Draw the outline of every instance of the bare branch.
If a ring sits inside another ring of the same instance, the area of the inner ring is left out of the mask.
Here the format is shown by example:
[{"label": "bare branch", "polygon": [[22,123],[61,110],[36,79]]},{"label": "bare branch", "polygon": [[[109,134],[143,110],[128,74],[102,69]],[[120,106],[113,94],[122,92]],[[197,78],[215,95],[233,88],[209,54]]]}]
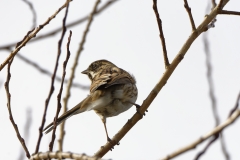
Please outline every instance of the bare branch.
[{"label": "bare branch", "polygon": [[220,11],[223,7],[224,1],[230,1],[228,0],[220,0],[218,7],[218,8]]},{"label": "bare branch", "polygon": [[[61,99],[63,87],[65,77],[66,73],[66,69],[67,63],[69,59],[70,55],[70,51],[68,52],[67,53],[66,58],[63,64],[63,71],[61,85],[59,92],[57,96],[57,108],[55,117],[53,123],[52,139],[49,145],[49,151],[52,151],[54,143],[55,137],[56,137],[55,132],[56,132],[57,122],[58,116],[62,106],[61,103]],[[62,26],[62,34],[60,39],[58,43],[58,59],[59,59],[61,52],[62,42],[66,32],[66,21],[68,13],[69,4],[68,4],[65,11],[65,15],[63,19]],[[70,45],[70,42],[72,33],[71,30],[69,36],[68,41],[68,45]],[[58,60],[57,59],[57,64],[58,62]]]},{"label": "bare branch", "polygon": [[205,17],[203,21],[198,27],[195,32],[192,33],[184,44],[179,52],[176,56],[173,61],[170,65],[154,88],[152,90],[139,109],[132,117],[112,139],[111,143],[107,143],[98,150],[95,154],[95,156],[100,157],[104,156],[107,152],[117,144],[126,134],[142,117],[144,113],[149,107],[152,102],[163,87],[167,82],[173,72],[184,57],[191,45],[194,41],[201,33],[206,31],[208,24],[216,17],[218,9],[219,8],[215,7],[208,16]]},{"label": "bare branch", "polygon": [[7,105],[9,114],[9,118],[13,126],[19,140],[22,146],[25,151],[27,157],[30,158],[30,154],[27,147],[25,143],[25,141],[21,136],[19,131],[18,128],[17,124],[16,124],[12,115],[11,106],[11,95],[9,89],[9,85],[11,77],[11,75],[10,71],[11,65],[13,61],[13,60],[13,59],[9,61],[11,62],[8,62],[7,74],[7,78],[5,83],[5,87],[7,98],[7,103],[8,101]]},{"label": "bare branch", "polygon": [[217,13],[220,14],[225,14],[232,15],[236,15],[240,16],[240,12],[234,11],[221,10]]},{"label": "bare branch", "polygon": [[[54,91],[54,82],[58,66],[58,62],[60,57],[61,51],[61,47],[60,49],[59,45],[61,45],[61,39],[60,39],[58,44],[58,53],[57,58],[55,64],[54,71],[52,76],[50,90],[47,98],[45,102],[45,107],[44,112],[42,118],[41,126],[39,128],[39,135],[38,140],[35,151],[35,154],[38,153],[40,144],[41,143],[42,135],[44,133],[42,133],[46,118],[46,115],[48,107],[49,102]],[[69,3],[72,0],[66,0],[65,5],[66,3],[66,7],[67,7]],[[64,35],[63,33],[62,37],[62,39]],[[64,5],[63,9],[65,7]]]},{"label": "bare branch", "polygon": [[27,0],[21,0],[24,2],[28,5],[31,11],[33,16],[32,25],[31,29],[36,27],[36,19],[37,15],[36,17],[36,12],[32,4],[32,3]]},{"label": "bare branch", "polygon": [[164,59],[165,67],[167,69],[169,65],[169,62],[167,54],[166,45],[164,36],[162,26],[162,22],[160,18],[157,6],[157,0],[153,0],[153,9],[156,17],[159,30],[160,34],[159,34],[162,46],[163,51],[163,55]]},{"label": "bare branch", "polygon": [[[59,151],[62,151],[63,149],[63,141],[65,133],[64,129],[64,125],[61,124],[60,129],[60,134],[58,142],[59,143],[58,147],[59,145]],[[67,94],[65,98],[64,99],[64,104],[63,113],[67,111],[66,102],[66,97],[68,98],[70,97],[70,93],[68,92],[69,90],[67,86]],[[68,39],[67,48],[67,55],[70,56],[70,51],[69,47],[70,45],[72,32],[70,30],[70,34]],[[69,83],[70,83],[69,81],[68,85],[69,87]]]},{"label": "bare branch", "polygon": [[82,160],[102,160],[102,159],[94,157],[87,156],[86,154],[79,154],[68,152],[48,152],[44,153],[38,153],[34,155],[33,154],[29,160],[40,160],[52,158],[59,159],[64,159],[69,158],[67,159]]},{"label": "bare branch", "polygon": [[[85,42],[87,34],[89,30],[91,24],[93,20],[93,16],[95,15],[97,8],[97,7],[100,2],[100,0],[97,0],[89,17],[89,20],[86,27],[85,31],[84,31],[82,39],[80,43],[79,48],[76,55],[72,69],[72,70],[67,87],[66,93],[66,97],[64,99],[64,108],[63,113],[67,111],[67,106],[68,100],[70,96],[70,90],[72,86],[73,80],[75,76],[75,71],[78,64],[79,57],[83,49],[83,46]],[[62,122],[60,128],[59,148],[60,152],[62,150],[62,146],[64,138],[65,132],[64,130],[65,122]]]},{"label": "bare branch", "polygon": [[[25,141],[28,142],[29,136],[30,138],[29,133],[32,123],[32,110],[31,108],[27,108],[26,113],[26,119],[24,127],[24,132],[23,136],[24,135],[23,137],[25,137]],[[21,152],[19,156],[18,160],[23,160],[24,158],[24,152]]]},{"label": "bare branch", "polygon": [[239,106],[240,96],[240,92],[239,92],[236,103],[233,109],[231,111],[230,110],[229,117],[237,110]]},{"label": "bare branch", "polygon": [[41,25],[40,25],[32,31],[31,31],[28,33],[27,34],[21,42],[22,43],[18,43],[17,46],[14,51],[12,51],[8,58],[0,65],[0,71],[2,70],[9,61],[10,60],[15,56],[22,47],[26,45],[28,41],[29,41],[34,37],[35,37],[38,32],[44,27],[48,24],[49,24],[50,21],[55,18],[60,11],[67,6],[70,1],[68,1],[60,7],[52,16],[48,18],[46,22]]},{"label": "bare branch", "polygon": [[219,133],[218,133],[214,135],[213,136],[212,138],[202,151],[199,152],[194,159],[194,160],[198,160],[203,154],[204,156],[204,154],[211,145],[218,139],[219,135]]},{"label": "bare branch", "polygon": [[223,156],[224,155],[226,160],[230,160],[230,155],[227,150],[225,140],[223,134],[224,133],[220,133],[219,137],[220,135],[220,140],[221,148],[223,152]]},{"label": "bare branch", "polygon": [[216,5],[217,5],[215,0],[212,0],[212,9],[216,7]]},{"label": "bare branch", "polygon": [[[47,33],[40,35],[28,42],[29,43],[37,41],[41,39],[47,38],[52,36],[60,32],[61,30],[62,32],[62,27],[60,27],[58,28],[53,30]],[[96,11],[95,15],[98,15],[107,8],[119,0],[109,0]],[[66,25],[67,28],[75,26],[84,22],[87,20],[88,20],[89,15],[86,16],[70,23]],[[0,50],[6,49],[10,49],[10,48],[15,46],[18,42],[15,42],[8,44],[1,46],[0,45]]]},{"label": "bare branch", "polygon": [[[45,69],[36,63],[26,57],[19,53],[15,56],[17,57],[25,62],[26,62],[26,64],[30,65],[37,70],[42,73],[49,76],[52,76],[52,73],[49,71]],[[84,90],[89,89],[89,86],[80,84],[78,83],[73,83],[72,86],[73,87],[79,88]],[[59,82],[61,82],[62,78],[56,75],[55,80]],[[66,83],[69,81],[66,79],[65,78],[64,83]]]},{"label": "bare branch", "polygon": [[219,125],[219,118],[217,109],[216,98],[214,91],[214,85],[212,77],[212,71],[211,58],[209,44],[208,39],[206,34],[204,34],[203,39],[204,46],[204,50],[206,57],[207,76],[207,80],[209,89],[209,95],[211,103],[212,110],[214,119],[215,119],[215,126]]},{"label": "bare branch", "polygon": [[192,28],[192,31],[195,31],[196,29],[193,17],[191,12],[191,8],[189,7],[188,2],[187,0],[184,0],[184,6],[187,12],[188,13]]},{"label": "bare branch", "polygon": [[192,143],[186,146],[163,158],[161,159],[163,160],[167,160],[175,157],[189,150],[193,149],[198,145],[209,138],[223,131],[223,129],[224,129],[233,123],[240,115],[240,111],[238,108],[225,122],[215,128],[211,131],[200,138]]},{"label": "bare branch", "polygon": [[[204,49],[206,56],[206,60],[207,74],[207,78],[209,89],[209,96],[211,101],[213,114],[215,121],[215,126],[218,126],[219,124],[219,118],[217,109],[216,98],[214,92],[214,85],[212,77],[212,72],[211,57],[209,45],[211,44],[208,41],[207,35],[206,33],[203,37]],[[221,147],[223,151],[224,155],[227,160],[229,159],[229,155],[226,149],[226,147],[224,143],[224,138],[222,133],[221,136],[218,134],[217,134],[212,137],[212,138],[202,151],[201,151],[196,155],[195,160],[197,160],[203,155],[204,155],[207,150],[219,137],[220,136]]]},{"label": "bare branch", "polygon": [[[226,4],[229,0],[220,0],[219,4],[217,6],[218,13],[219,15],[219,11],[220,13],[222,9]],[[209,22],[209,25],[207,26],[206,31],[211,28],[214,28],[215,27],[215,23],[217,20],[215,17],[210,24]],[[216,4],[214,0],[212,0],[212,6],[213,4],[212,9],[213,10],[215,8]],[[206,16],[208,16],[207,14]]]}]

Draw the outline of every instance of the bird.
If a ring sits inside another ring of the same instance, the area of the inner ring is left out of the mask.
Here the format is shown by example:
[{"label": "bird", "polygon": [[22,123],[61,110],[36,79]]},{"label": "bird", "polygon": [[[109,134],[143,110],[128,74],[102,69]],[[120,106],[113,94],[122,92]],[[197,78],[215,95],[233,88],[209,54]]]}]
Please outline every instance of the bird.
[{"label": "bird", "polygon": [[[118,67],[110,61],[102,59],[104,60],[98,60],[91,63],[87,69],[81,72],[82,74],[86,74],[89,78],[91,82],[90,90],[90,94],[84,99],[74,107],[61,115],[56,121],[56,125],[60,124],[67,119],[74,115],[82,113],[86,111],[94,110],[96,114],[100,117],[104,125],[105,132],[107,137],[107,141],[112,141],[109,137],[106,125],[106,118],[116,116],[128,110],[134,105],[138,108],[140,106],[135,103],[138,95],[138,90],[136,85],[136,81],[133,75],[131,75],[126,71]],[[52,131],[54,126],[53,122],[47,125],[43,131],[47,134]]]}]

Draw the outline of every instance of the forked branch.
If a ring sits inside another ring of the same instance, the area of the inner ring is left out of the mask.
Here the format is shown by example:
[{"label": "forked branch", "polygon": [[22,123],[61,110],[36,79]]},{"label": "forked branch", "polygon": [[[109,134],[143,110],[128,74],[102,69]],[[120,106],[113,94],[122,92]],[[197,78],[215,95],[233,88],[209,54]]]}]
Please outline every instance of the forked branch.
[{"label": "forked branch", "polygon": [[[218,6],[216,6],[210,13],[209,15],[205,17],[202,23],[197,27],[196,31],[191,33],[191,34],[184,44],[179,52],[176,56],[173,61],[166,70],[165,72],[156,85],[152,90],[139,109],[132,117],[132,118],[128,120],[128,121],[112,139],[111,143],[107,143],[98,150],[95,154],[96,157],[102,157],[121,140],[134,125],[141,119],[144,112],[148,109],[150,105],[163,87],[167,82],[173,72],[184,57],[191,45],[194,41],[201,33],[205,32],[208,25],[215,18],[218,13]],[[224,5],[227,3],[226,0],[225,3],[222,4]]]},{"label": "forked branch", "polygon": [[45,22],[41,25],[38,26],[38,27],[31,31],[27,33],[27,34],[22,41],[18,43],[16,48],[11,53],[8,57],[0,66],[0,71],[4,68],[7,63],[17,54],[19,50],[23,47],[34,37],[35,37],[38,32],[48,24],[49,24],[50,21],[55,18],[60,11],[68,5],[68,2],[69,4],[71,0],[69,0],[65,2],[52,16],[48,18],[46,22]]}]

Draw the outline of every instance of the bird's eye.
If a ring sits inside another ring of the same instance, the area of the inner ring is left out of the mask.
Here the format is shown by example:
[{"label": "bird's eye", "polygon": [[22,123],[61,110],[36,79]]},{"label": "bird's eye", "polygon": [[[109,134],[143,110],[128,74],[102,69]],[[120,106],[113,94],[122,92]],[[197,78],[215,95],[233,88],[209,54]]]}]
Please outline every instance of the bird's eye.
[{"label": "bird's eye", "polygon": [[94,63],[91,65],[91,70],[93,71],[97,70],[98,66],[98,64]]}]

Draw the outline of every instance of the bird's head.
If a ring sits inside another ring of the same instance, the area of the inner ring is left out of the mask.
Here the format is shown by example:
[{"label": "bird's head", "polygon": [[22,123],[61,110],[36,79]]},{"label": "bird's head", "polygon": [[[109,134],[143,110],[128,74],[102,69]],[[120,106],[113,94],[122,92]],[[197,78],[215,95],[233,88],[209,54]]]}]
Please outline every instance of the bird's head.
[{"label": "bird's head", "polygon": [[88,76],[91,81],[92,81],[96,75],[100,74],[102,70],[103,69],[107,67],[108,66],[113,66],[111,67],[115,66],[114,64],[106,60],[99,60],[92,62],[87,69],[81,72],[83,74],[89,75]]}]

